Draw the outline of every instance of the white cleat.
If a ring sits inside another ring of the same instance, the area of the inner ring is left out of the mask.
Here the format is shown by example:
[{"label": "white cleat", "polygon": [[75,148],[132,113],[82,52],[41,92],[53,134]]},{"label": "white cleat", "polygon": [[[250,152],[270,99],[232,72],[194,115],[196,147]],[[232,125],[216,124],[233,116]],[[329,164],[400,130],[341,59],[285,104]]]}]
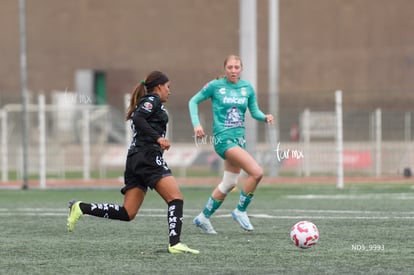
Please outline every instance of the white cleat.
[{"label": "white cleat", "polygon": [[214,229],[209,219],[205,217],[203,213],[201,213],[193,219],[193,223],[198,227],[201,228],[204,233],[211,234],[217,234],[217,233]]},{"label": "white cleat", "polygon": [[250,221],[246,212],[238,211],[240,210],[236,209],[232,211],[231,215],[233,219],[239,223],[242,228],[248,231],[253,231],[254,229],[254,228],[250,222]]}]

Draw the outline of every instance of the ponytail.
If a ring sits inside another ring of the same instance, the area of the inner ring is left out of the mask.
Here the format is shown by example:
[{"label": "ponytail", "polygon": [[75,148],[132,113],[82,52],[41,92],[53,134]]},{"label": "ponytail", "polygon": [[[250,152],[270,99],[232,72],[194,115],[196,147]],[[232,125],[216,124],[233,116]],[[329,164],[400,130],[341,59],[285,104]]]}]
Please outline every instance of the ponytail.
[{"label": "ponytail", "polygon": [[127,110],[126,116],[126,120],[129,120],[137,105],[141,97],[142,97],[148,93],[151,94],[156,86],[164,84],[169,81],[168,77],[163,73],[159,71],[152,71],[146,78],[145,80],[140,81],[140,82],[135,88],[132,93],[132,95],[129,106]]},{"label": "ponytail", "polygon": [[135,88],[133,91],[130,101],[129,107],[128,107],[126,116],[126,120],[129,120],[131,117],[132,113],[133,113],[138,102],[140,98],[146,94],[146,89],[144,83],[140,82]]}]

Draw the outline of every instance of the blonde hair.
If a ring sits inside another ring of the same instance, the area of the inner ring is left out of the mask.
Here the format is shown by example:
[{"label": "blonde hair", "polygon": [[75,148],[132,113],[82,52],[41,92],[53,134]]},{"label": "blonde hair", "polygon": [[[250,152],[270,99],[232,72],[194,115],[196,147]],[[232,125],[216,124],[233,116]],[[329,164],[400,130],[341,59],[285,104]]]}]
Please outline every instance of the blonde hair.
[{"label": "blonde hair", "polygon": [[[240,57],[236,55],[232,54],[231,54],[227,56],[224,61],[224,65],[223,67],[225,68],[229,60],[233,59],[239,61],[241,66],[243,67],[242,61]],[[216,76],[216,79],[224,78],[226,76],[223,74]]]},{"label": "blonde hair", "polygon": [[240,57],[236,55],[230,54],[232,55],[228,55],[224,61],[224,66],[225,68],[229,60],[234,59],[238,61],[240,61],[240,65],[243,67],[242,61]]}]

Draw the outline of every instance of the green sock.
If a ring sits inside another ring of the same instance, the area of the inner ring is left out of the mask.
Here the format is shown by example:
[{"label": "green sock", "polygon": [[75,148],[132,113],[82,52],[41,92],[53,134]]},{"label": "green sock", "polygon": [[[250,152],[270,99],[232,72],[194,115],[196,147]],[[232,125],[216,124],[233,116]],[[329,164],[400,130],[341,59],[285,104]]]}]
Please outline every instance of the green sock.
[{"label": "green sock", "polygon": [[213,213],[220,207],[223,201],[220,201],[216,200],[211,196],[210,196],[203,210],[204,211],[202,211],[206,218],[210,218]]},{"label": "green sock", "polygon": [[241,191],[240,194],[239,202],[237,206],[237,210],[245,212],[248,206],[251,202],[253,198],[253,193],[249,193],[247,194],[243,191]]}]

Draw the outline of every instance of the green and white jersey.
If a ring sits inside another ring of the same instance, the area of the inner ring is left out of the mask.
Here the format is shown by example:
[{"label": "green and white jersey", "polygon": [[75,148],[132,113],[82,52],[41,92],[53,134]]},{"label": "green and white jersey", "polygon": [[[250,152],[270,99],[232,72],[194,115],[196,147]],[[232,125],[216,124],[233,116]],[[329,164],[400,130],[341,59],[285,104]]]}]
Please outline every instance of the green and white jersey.
[{"label": "green and white jersey", "polygon": [[212,104],[213,124],[213,135],[218,135],[224,133],[239,136],[244,136],[245,128],[244,124],[245,120],[245,113],[248,108],[253,118],[260,121],[265,121],[265,114],[259,109],[255,92],[252,86],[248,81],[240,80],[236,83],[229,82],[226,77],[214,80],[212,80],[207,84],[195,95],[189,100],[189,107],[192,124],[195,127],[200,125],[198,114],[198,104],[204,100],[211,99]]}]

